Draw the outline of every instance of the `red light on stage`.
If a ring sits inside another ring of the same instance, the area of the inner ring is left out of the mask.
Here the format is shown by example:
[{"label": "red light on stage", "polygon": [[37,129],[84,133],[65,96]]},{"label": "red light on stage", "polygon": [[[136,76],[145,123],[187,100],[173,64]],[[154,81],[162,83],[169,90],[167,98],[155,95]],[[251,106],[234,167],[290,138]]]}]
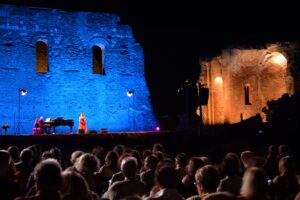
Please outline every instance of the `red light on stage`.
[{"label": "red light on stage", "polygon": [[160,131],[160,127],[158,125],[156,128],[156,131]]}]

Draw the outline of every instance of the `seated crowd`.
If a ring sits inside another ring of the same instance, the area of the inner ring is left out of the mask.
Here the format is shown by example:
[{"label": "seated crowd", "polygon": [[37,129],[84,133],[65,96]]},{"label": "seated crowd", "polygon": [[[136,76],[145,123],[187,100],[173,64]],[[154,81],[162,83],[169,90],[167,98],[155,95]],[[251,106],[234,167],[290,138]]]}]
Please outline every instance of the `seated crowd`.
[{"label": "seated crowd", "polygon": [[152,149],[137,150],[121,145],[117,145],[109,151],[102,147],[95,147],[90,153],[77,150],[72,153],[69,161],[63,160],[61,150],[57,148],[53,148],[48,151],[42,151],[41,145],[35,145],[25,148],[19,153],[18,147],[12,146],[5,150],[0,150],[0,199],[7,200],[98,200],[102,199],[117,200],[213,200],[300,200],[299,186],[295,164],[287,145],[278,146],[271,145],[266,156],[259,156],[254,152],[247,150],[238,155],[232,152],[226,154],[221,163],[213,163],[208,156],[189,156],[185,153],[180,153],[172,157],[166,152],[161,144],[154,144]]}]

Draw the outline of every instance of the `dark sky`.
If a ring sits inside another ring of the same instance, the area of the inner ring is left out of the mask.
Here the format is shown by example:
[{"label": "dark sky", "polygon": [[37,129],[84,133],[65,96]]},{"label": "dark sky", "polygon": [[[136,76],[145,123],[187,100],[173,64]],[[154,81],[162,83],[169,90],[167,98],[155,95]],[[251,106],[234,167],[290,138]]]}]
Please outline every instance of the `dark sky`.
[{"label": "dark sky", "polygon": [[242,1],[238,2],[232,1],[227,1],[221,5],[218,1],[211,1],[207,2],[200,0],[191,1],[187,0],[174,1],[160,0],[162,1],[148,0],[133,1],[127,0],[82,0],[74,1],[72,4],[65,0],[30,0],[16,0],[12,1],[0,1],[6,3],[11,3],[21,5],[26,5],[59,8],[67,10],[110,12],[119,14],[121,18],[121,23],[128,24],[133,28],[134,35],[141,44],[144,50],[145,56],[145,70],[147,82],[149,87],[155,113],[159,115],[176,114],[181,114],[184,110],[184,97],[176,91],[187,78],[194,82],[198,78],[200,71],[200,67],[198,63],[199,57],[207,57],[218,54],[222,48],[238,45],[247,45],[254,46],[270,42],[292,41],[299,40],[300,34],[298,30],[300,15],[296,5],[291,5],[288,1],[282,2],[275,1],[269,2]]}]

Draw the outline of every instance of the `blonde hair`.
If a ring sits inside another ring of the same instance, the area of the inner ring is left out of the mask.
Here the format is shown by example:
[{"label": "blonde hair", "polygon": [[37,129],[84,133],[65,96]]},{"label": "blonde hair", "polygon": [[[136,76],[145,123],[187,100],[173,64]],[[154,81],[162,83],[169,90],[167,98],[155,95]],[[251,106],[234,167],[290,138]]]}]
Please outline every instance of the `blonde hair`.
[{"label": "blonde hair", "polygon": [[261,168],[255,167],[249,167],[244,174],[243,179],[243,183],[241,189],[241,195],[245,197],[250,200],[255,200],[266,199],[267,197],[267,191],[268,187],[266,174],[265,173]]},{"label": "blonde hair", "polygon": [[87,199],[89,195],[89,187],[86,181],[85,180],[79,173],[70,171],[65,171],[62,173],[63,183],[60,192],[63,198],[68,197],[68,199],[79,200]]}]

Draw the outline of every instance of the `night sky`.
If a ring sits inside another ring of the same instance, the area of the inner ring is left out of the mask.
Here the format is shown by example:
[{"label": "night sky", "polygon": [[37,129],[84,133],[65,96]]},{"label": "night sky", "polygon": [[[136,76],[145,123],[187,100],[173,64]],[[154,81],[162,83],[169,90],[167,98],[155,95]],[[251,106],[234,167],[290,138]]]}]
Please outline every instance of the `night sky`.
[{"label": "night sky", "polygon": [[154,110],[158,116],[182,114],[185,110],[184,96],[176,91],[184,81],[188,79],[194,82],[198,79],[200,68],[198,61],[200,57],[209,57],[218,54],[224,48],[239,46],[249,46],[253,47],[270,42],[295,41],[299,41],[300,35],[300,13],[297,9],[297,5],[292,5],[287,1],[279,3],[278,1],[268,2],[242,1],[239,3],[226,1],[226,3],[221,4],[217,1],[208,1],[211,3],[200,3],[206,1],[183,1],[160,1],[100,0],[83,0],[75,1],[71,4],[65,0],[40,0],[32,1],[26,0],[20,1],[1,1],[2,3],[59,8],[66,10],[103,12],[111,12],[120,15],[121,19],[121,23],[131,25],[135,37],[141,44],[144,50],[145,60],[145,71],[147,83],[149,87]]}]

